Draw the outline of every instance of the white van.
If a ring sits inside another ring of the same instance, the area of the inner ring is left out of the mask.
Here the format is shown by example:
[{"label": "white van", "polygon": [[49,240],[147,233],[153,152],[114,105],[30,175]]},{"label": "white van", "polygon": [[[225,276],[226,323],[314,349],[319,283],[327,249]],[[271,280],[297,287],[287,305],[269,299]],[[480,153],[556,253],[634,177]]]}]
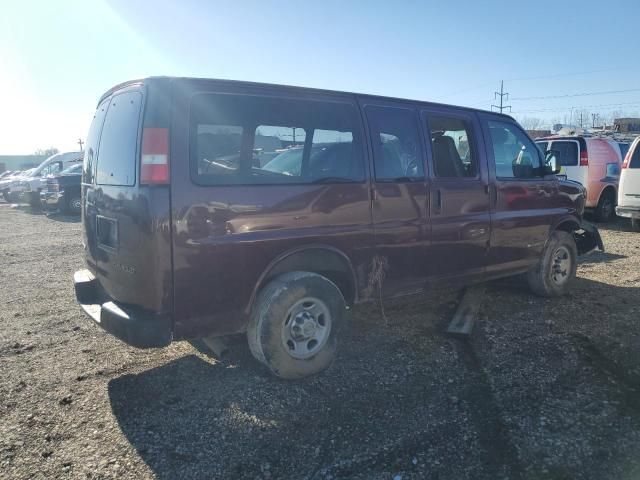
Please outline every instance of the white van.
[{"label": "white van", "polygon": [[615,214],[616,199],[622,160],[622,146],[616,141],[612,139],[582,135],[560,135],[536,139],[536,143],[543,151],[552,150],[560,167],[560,174],[583,185],[587,191],[586,208],[593,210],[596,220],[600,222],[608,222]]},{"label": "white van", "polygon": [[632,228],[636,231],[640,231],[640,137],[637,137],[632,144],[627,153],[621,171],[620,184],[618,192],[618,205],[615,212],[622,217],[626,217],[631,219]]}]

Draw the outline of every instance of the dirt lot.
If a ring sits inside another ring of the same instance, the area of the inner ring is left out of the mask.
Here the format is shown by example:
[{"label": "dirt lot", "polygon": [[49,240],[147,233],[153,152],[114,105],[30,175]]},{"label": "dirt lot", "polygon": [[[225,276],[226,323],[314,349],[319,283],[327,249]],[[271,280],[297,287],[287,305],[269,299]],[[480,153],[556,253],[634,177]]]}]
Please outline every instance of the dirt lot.
[{"label": "dirt lot", "polygon": [[75,305],[71,282],[72,272],[81,267],[80,225],[75,218],[37,214],[0,203],[0,478],[261,478],[458,479],[545,478],[640,479],[640,234],[630,233],[624,221],[600,228],[608,251],[590,256],[581,263],[574,292],[562,300],[545,300],[531,296],[517,280],[490,284],[480,321],[470,342],[451,338],[443,334],[460,292],[436,292],[428,297],[386,305],[387,323],[373,305],[356,309],[337,362],[328,372],[296,384],[275,379],[253,360],[242,341],[220,362],[185,341],[165,349],[142,351],[127,347],[92,324]]}]

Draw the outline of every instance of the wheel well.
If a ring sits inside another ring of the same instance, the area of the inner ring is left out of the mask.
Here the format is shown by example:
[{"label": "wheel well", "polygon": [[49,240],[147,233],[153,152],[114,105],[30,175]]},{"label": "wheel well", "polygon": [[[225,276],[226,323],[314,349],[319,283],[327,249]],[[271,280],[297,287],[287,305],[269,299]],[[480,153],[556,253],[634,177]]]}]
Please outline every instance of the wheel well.
[{"label": "wheel well", "polygon": [[612,195],[615,203],[616,197],[616,191],[614,187],[610,185],[603,189],[598,200],[598,204],[599,203],[601,198],[602,198],[606,195]]},{"label": "wheel well", "polygon": [[578,223],[572,220],[566,220],[561,223],[554,228],[554,231],[558,230],[567,232],[568,233],[572,233],[575,231],[580,229],[580,227]]},{"label": "wheel well", "polygon": [[348,259],[345,255],[335,250],[327,248],[318,248],[314,247],[291,253],[274,262],[262,276],[254,290],[250,306],[258,292],[272,279],[281,274],[293,271],[306,271],[316,273],[330,279],[340,290],[348,306],[356,302],[356,284],[354,272]]}]

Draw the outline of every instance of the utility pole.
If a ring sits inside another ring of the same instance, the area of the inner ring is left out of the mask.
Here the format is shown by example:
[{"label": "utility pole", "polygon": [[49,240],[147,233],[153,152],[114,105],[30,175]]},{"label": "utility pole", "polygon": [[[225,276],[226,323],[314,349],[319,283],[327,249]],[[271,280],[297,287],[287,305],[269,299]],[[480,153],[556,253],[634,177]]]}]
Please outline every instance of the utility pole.
[{"label": "utility pole", "polygon": [[503,100],[508,100],[508,97],[509,93],[505,93],[503,87],[503,80],[501,80],[501,85],[500,92],[494,92],[494,101],[498,96],[500,99],[499,106],[497,105],[491,105],[492,111],[493,109],[494,108],[499,109],[500,113],[503,113],[503,110],[508,108],[511,113],[511,106],[509,105],[503,105]]},{"label": "utility pole", "polygon": [[580,113],[580,121],[579,119],[580,124],[580,128],[584,127],[583,126],[583,113]]},{"label": "utility pole", "polygon": [[79,138],[77,143],[78,143],[80,147],[80,151],[83,151],[83,145],[84,143],[81,138]]}]

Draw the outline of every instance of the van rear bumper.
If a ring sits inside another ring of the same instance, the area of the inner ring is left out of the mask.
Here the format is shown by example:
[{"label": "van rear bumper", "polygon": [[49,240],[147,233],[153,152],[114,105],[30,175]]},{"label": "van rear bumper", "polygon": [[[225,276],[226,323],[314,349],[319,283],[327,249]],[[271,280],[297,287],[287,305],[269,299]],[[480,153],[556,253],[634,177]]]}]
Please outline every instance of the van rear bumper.
[{"label": "van rear bumper", "polygon": [[95,276],[87,269],[74,272],[74,283],[76,298],[83,310],[106,331],[128,344],[140,348],[165,347],[172,341],[171,319],[166,316],[162,316],[137,308],[121,306],[111,299],[105,297]]},{"label": "van rear bumper", "polygon": [[616,209],[616,214],[619,216],[629,218],[640,218],[640,207],[629,207],[617,206]]}]

